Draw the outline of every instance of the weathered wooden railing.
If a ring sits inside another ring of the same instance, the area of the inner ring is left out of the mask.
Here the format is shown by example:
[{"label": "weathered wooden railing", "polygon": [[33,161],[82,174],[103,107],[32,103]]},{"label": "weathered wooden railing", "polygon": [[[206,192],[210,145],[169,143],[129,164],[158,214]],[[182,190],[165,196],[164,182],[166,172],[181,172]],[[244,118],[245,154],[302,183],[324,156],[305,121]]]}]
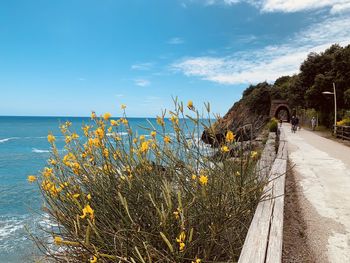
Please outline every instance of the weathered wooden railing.
[{"label": "weathered wooden railing", "polygon": [[264,263],[262,262],[279,263],[282,261],[283,220],[284,208],[284,199],[285,177],[287,166],[287,144],[283,130],[281,127],[278,152],[269,173],[269,183],[266,187],[267,195],[265,199],[259,203],[256,210],[247,234],[241,253],[238,263]]},{"label": "weathered wooden railing", "polygon": [[336,137],[342,138],[344,141],[344,139],[346,140],[350,140],[350,126],[338,126],[337,124],[336,129]]}]

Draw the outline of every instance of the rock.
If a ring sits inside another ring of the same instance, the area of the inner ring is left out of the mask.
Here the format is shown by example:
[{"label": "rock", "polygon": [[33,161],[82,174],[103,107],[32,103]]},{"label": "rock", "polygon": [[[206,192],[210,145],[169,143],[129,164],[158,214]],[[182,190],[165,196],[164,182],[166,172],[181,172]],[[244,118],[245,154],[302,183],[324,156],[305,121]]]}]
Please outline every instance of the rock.
[{"label": "rock", "polygon": [[253,139],[258,135],[269,120],[270,119],[269,114],[271,102],[269,90],[269,86],[267,83],[263,83],[256,86],[249,87],[243,94],[243,98],[232,106],[223,118],[218,119],[216,123],[214,123],[212,127],[204,131],[201,137],[202,141],[215,147],[217,147],[223,143],[224,143],[226,134],[229,130],[235,132],[237,141],[245,141]]}]

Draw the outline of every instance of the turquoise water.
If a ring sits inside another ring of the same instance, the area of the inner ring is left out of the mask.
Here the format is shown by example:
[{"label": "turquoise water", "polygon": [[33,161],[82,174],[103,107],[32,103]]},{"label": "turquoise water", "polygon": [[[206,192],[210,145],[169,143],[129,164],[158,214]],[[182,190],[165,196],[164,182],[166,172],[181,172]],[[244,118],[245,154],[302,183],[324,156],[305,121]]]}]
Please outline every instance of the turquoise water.
[{"label": "turquoise water", "polygon": [[[81,124],[90,122],[90,118],[54,117],[0,117],[0,262],[12,263],[25,262],[33,262],[33,254],[37,250],[30,239],[26,228],[37,234],[39,228],[50,229],[49,221],[42,216],[40,208],[42,203],[36,184],[29,184],[26,177],[31,174],[37,174],[44,166],[49,156],[49,145],[47,141],[47,136],[48,132],[53,132],[56,136],[57,148],[63,150],[64,142],[64,137],[60,136],[59,124],[68,120],[72,122],[72,129],[81,134]],[[139,134],[146,133],[139,128],[139,126],[148,126],[147,120],[143,118],[130,118],[128,120],[134,131],[137,130]],[[155,124],[155,119],[148,119],[153,123]]]}]

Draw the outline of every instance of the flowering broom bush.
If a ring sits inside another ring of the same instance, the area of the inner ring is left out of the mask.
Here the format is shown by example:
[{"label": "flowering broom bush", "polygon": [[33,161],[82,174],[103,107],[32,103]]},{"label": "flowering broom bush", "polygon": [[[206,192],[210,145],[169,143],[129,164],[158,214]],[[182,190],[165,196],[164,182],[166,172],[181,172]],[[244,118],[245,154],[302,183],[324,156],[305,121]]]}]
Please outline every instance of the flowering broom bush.
[{"label": "flowering broom bush", "polygon": [[[67,122],[60,127],[65,139],[65,151],[63,157],[57,149],[54,134],[48,134],[48,140],[52,147],[52,156],[39,176],[29,176],[28,180],[32,182],[37,181],[45,201],[44,210],[56,225],[49,233],[51,238],[36,238],[36,243],[44,253],[44,259],[51,262],[194,262],[232,262],[237,260],[248,228],[256,206],[262,197],[265,178],[257,178],[256,165],[257,152],[242,153],[240,158],[230,158],[230,150],[235,147],[235,135],[229,130],[226,135],[226,141],[216,150],[202,145],[199,139],[202,130],[211,126],[210,120],[203,120],[190,101],[185,110],[183,104],[175,101],[175,110],[169,113],[169,120],[165,118],[166,112],[157,118],[157,124],[144,128],[145,134],[139,136],[130,127],[123,104],[123,117],[119,119],[110,119],[111,115],[107,113],[100,117],[92,113],[90,124],[83,125],[82,130],[84,135],[80,136],[69,128],[71,123]],[[220,162],[214,162],[209,155],[218,150],[227,158]],[[208,116],[210,115],[209,105],[206,105]],[[126,132],[127,136],[120,136]]]},{"label": "flowering broom bush", "polygon": [[337,122],[337,125],[340,126],[350,126],[350,117],[347,117],[343,119],[342,120]]}]

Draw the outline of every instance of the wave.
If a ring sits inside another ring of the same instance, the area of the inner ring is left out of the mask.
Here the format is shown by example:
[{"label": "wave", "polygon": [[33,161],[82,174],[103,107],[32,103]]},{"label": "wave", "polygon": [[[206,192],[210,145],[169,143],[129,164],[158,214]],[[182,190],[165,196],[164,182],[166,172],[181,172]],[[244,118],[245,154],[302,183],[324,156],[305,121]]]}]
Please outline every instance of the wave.
[{"label": "wave", "polygon": [[126,136],[129,134],[126,132],[116,132],[118,133],[113,132],[112,133],[108,133],[105,135],[110,136],[116,136],[114,135],[121,136]]},{"label": "wave", "polygon": [[8,137],[10,138],[0,139],[0,143],[2,143],[12,140],[19,139],[19,137]]},{"label": "wave", "polygon": [[32,152],[35,153],[48,153],[51,151],[47,150],[43,150],[35,148],[32,148]]},{"label": "wave", "polygon": [[23,230],[25,225],[26,217],[20,216],[21,217],[17,217],[13,216],[14,217],[0,217],[0,241],[2,241],[10,236],[16,235],[16,232],[17,234],[19,230]]}]

